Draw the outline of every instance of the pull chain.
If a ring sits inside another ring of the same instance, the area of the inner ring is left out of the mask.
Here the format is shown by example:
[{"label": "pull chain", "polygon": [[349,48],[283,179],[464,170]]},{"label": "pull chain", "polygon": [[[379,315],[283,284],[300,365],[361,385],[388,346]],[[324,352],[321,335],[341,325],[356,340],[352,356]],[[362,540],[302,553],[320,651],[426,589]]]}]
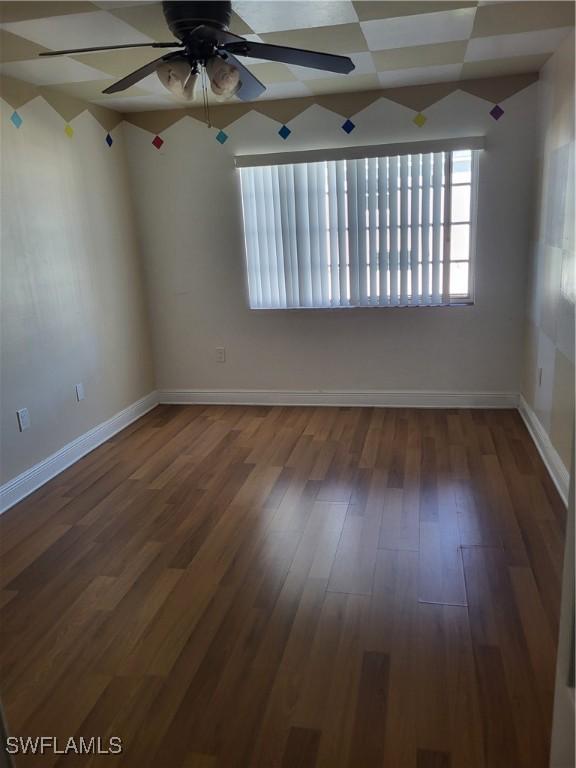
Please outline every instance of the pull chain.
[{"label": "pull chain", "polygon": [[204,66],[202,69],[202,85],[203,103],[205,118],[205,120],[207,127],[211,128],[210,113],[206,80],[206,70]]}]

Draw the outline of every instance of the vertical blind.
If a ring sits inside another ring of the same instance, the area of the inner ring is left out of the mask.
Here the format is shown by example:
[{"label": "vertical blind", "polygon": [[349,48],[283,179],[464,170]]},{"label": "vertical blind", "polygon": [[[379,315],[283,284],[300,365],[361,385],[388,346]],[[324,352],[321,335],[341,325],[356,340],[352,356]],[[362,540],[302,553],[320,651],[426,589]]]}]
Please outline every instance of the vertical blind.
[{"label": "vertical blind", "polygon": [[469,161],[471,153],[435,152],[399,156],[250,167],[240,168],[250,307],[269,308],[438,305],[450,303],[450,239],[453,154],[466,155]]}]

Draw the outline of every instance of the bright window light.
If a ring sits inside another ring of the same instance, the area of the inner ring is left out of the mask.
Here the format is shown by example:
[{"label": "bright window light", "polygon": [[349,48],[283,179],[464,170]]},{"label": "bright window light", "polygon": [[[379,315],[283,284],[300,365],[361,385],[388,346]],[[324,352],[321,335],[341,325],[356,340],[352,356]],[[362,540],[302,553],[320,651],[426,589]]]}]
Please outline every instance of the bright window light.
[{"label": "bright window light", "polygon": [[471,303],[471,242],[473,229],[477,150],[461,150],[398,156],[249,167],[240,168],[250,307],[257,309],[320,308],[371,306],[426,306]]}]

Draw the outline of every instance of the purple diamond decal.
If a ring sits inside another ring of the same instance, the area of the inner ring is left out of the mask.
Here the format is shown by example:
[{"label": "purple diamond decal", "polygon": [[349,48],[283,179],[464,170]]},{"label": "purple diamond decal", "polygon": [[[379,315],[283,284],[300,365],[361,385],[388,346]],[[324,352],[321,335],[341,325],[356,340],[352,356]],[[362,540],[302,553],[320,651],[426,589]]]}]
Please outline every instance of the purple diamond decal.
[{"label": "purple diamond decal", "polygon": [[229,137],[223,130],[220,130],[216,136],[216,141],[217,141],[222,145],[226,142]]},{"label": "purple diamond decal", "polygon": [[106,136],[105,140],[108,146],[111,147],[113,143],[113,140],[109,132]]},{"label": "purple diamond decal", "polygon": [[499,120],[502,115],[504,114],[504,110],[498,105],[495,105],[489,114],[496,120]]},{"label": "purple diamond decal", "polygon": [[343,124],[341,127],[347,134],[350,134],[354,129],[356,127],[354,123],[349,119],[347,119]]},{"label": "purple diamond decal", "polygon": [[288,138],[291,133],[291,130],[285,125],[283,125],[278,132],[282,139],[285,140]]},{"label": "purple diamond decal", "polygon": [[19,114],[15,111],[14,111],[10,119],[13,124],[16,128],[19,128],[23,122],[23,120]]}]

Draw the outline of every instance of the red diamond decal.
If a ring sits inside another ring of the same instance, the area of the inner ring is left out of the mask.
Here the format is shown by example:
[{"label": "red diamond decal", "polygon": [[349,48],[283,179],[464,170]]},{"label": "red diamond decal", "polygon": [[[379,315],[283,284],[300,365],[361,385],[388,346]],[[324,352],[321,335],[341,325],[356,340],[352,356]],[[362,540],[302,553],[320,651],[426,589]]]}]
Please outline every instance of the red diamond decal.
[{"label": "red diamond decal", "polygon": [[157,149],[161,148],[164,142],[162,138],[160,136],[156,135],[152,142],[152,143]]}]

